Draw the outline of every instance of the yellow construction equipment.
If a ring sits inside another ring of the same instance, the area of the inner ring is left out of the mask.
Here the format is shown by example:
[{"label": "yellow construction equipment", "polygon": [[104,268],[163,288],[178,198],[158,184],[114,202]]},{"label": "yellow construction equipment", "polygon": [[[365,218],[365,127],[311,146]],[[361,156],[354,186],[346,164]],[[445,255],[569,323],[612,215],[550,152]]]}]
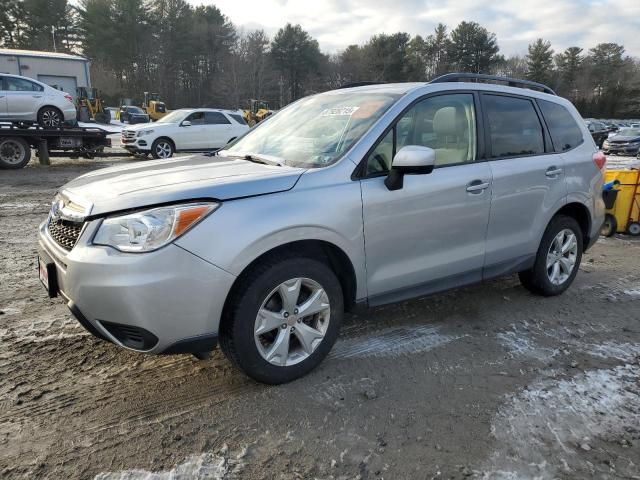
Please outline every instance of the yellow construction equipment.
[{"label": "yellow construction equipment", "polygon": [[161,101],[159,93],[154,93],[144,92],[144,100],[142,106],[142,108],[146,114],[147,113],[152,121],[156,121],[163,117],[168,113],[165,102]]},{"label": "yellow construction equipment", "polygon": [[610,236],[617,232],[630,234],[635,236],[640,235],[640,170],[607,170],[605,177],[605,184],[615,183],[614,187],[610,190],[603,193],[606,210],[605,222],[601,233],[606,236]]},{"label": "yellow construction equipment", "polygon": [[109,111],[105,109],[104,104],[96,88],[78,87],[76,90],[76,108],[78,112],[78,120],[82,122],[89,122],[92,118],[95,122],[103,124],[109,124],[111,119]]},{"label": "yellow construction equipment", "polygon": [[249,126],[253,126],[273,114],[273,111],[269,109],[269,105],[268,102],[262,100],[250,99],[249,102],[249,109],[243,110],[243,116],[245,120]]}]

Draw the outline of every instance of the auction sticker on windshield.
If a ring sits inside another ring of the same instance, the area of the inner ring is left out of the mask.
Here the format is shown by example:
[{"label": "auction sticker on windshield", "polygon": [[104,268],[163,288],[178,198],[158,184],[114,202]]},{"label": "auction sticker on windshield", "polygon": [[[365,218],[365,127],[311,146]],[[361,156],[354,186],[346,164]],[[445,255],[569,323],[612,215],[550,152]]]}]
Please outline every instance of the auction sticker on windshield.
[{"label": "auction sticker on windshield", "polygon": [[329,116],[350,116],[357,111],[359,107],[354,106],[350,107],[339,107],[326,109],[322,111],[320,116],[324,117]]}]

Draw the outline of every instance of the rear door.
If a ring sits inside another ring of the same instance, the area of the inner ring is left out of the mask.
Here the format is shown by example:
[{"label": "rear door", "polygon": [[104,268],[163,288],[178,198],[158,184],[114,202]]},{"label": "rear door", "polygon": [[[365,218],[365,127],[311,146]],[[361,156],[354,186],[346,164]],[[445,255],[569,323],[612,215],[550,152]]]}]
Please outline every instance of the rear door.
[{"label": "rear door", "polygon": [[7,115],[7,101],[6,94],[7,96],[6,88],[4,84],[4,77],[0,77],[0,118],[8,116]]},{"label": "rear door", "polygon": [[216,149],[224,147],[233,136],[231,125],[231,121],[221,112],[205,112],[205,125],[206,137],[202,140],[204,140],[203,148],[212,149]]},{"label": "rear door", "polygon": [[8,116],[13,119],[20,120],[36,120],[37,113],[43,101],[44,95],[44,87],[26,79],[13,77],[5,77],[5,81],[7,108]]},{"label": "rear door", "polygon": [[564,161],[560,154],[555,153],[540,111],[532,98],[505,94],[483,93],[482,100],[489,160],[493,179],[491,207],[488,230],[484,277],[490,277],[518,269],[528,268],[538,248],[541,237],[551,216],[566,200],[567,192]]}]

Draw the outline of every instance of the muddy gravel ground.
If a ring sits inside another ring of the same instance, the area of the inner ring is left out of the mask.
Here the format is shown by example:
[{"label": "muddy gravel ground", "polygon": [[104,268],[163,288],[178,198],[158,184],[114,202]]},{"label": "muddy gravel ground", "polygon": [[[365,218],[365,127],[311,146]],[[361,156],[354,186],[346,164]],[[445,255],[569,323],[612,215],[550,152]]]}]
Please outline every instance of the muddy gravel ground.
[{"label": "muddy gravel ground", "polygon": [[47,213],[53,193],[61,184],[91,169],[126,160],[103,161],[56,160],[50,169],[32,164],[20,171],[0,171],[0,478],[127,479],[211,478],[216,479],[398,479],[459,478],[515,479],[640,478],[640,241],[623,236],[600,240],[586,256],[574,286],[562,296],[546,299],[530,295],[512,276],[441,295],[378,308],[346,318],[343,331],[329,358],[309,376],[287,385],[270,387],[255,383],[236,371],[218,350],[209,361],[198,361],[189,356],[152,357],[128,352],[89,336],[69,313],[61,299],[48,300],[36,275],[36,229]]}]

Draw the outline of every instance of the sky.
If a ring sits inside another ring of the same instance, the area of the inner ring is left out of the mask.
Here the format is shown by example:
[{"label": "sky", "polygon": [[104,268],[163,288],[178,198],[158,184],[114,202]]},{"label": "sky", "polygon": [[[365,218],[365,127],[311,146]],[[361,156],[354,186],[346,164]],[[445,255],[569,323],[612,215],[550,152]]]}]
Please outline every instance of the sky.
[{"label": "sky", "polygon": [[368,40],[373,34],[403,32],[425,36],[433,32],[434,28],[440,21],[452,29],[461,21],[476,21],[497,35],[502,54],[526,54],[528,44],[541,37],[552,42],[552,46],[557,53],[570,46],[580,46],[586,50],[602,42],[615,42],[624,45],[629,55],[640,57],[640,0],[382,0],[187,0],[193,4],[215,4],[237,26],[246,30],[262,28],[271,36],[286,23],[299,24],[315,38],[324,52],[335,53],[354,43],[361,44]]}]

